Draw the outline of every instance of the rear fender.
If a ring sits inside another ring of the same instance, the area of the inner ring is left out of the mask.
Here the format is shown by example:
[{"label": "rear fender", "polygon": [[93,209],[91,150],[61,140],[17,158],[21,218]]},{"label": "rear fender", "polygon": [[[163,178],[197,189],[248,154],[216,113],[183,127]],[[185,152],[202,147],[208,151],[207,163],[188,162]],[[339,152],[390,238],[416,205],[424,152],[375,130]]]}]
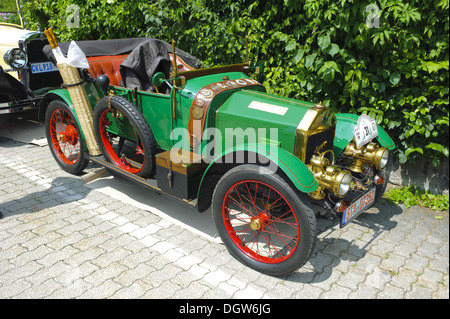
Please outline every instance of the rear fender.
[{"label": "rear fender", "polygon": [[[65,89],[57,89],[50,91],[44,95],[39,105],[38,119],[42,122],[46,121],[45,120],[45,114],[49,104],[54,100],[60,100],[66,103],[73,112],[75,116],[77,118],[69,92]],[[78,122],[78,117],[77,120]]]},{"label": "rear fender", "polygon": [[[353,137],[353,132],[357,124],[358,119],[360,115],[344,113],[335,114],[337,120],[336,127],[336,131],[334,143],[334,152],[336,157],[344,150],[348,143],[352,141]],[[377,124],[378,135],[377,140],[381,146],[388,148],[389,150],[393,150],[395,148],[395,144],[393,140],[383,128]]]},{"label": "rear fender", "polygon": [[[299,191],[306,193],[311,193],[317,189],[318,183],[308,168],[302,161],[292,154],[281,148],[267,144],[260,143],[258,144],[242,145],[226,151],[212,161],[208,166],[203,174],[199,187],[197,207],[200,212],[205,211],[210,205],[213,192],[216,185],[221,176],[233,167],[243,164],[257,164],[264,165],[275,173],[279,168]],[[230,164],[229,159],[234,159]]]},{"label": "rear fender", "polygon": [[[77,114],[74,108],[73,103],[68,90],[66,89],[55,89],[50,91],[45,95],[41,101],[39,108],[39,120],[43,122],[45,119],[45,113],[47,108],[51,101],[57,99],[61,100],[66,103],[73,112],[78,122]],[[103,94],[98,86],[93,82],[86,82],[83,84],[89,101],[92,109],[93,109],[97,103],[103,96]]]}]

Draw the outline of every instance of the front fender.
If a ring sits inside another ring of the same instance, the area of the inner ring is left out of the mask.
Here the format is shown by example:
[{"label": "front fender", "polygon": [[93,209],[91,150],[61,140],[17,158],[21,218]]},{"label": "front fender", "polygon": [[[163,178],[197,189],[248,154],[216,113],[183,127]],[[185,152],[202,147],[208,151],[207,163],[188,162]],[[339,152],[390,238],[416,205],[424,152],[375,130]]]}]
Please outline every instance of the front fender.
[{"label": "front fender", "polygon": [[71,110],[78,125],[83,140],[85,140],[85,136],[80,123],[77,113],[74,108],[72,100],[69,93],[67,89],[54,89],[56,90],[49,91],[42,99],[39,105],[38,118],[41,122],[45,122],[45,115],[48,105],[54,100],[60,100],[66,103]]},{"label": "front fender", "polygon": [[[336,131],[334,143],[334,152],[336,157],[344,150],[348,143],[352,141],[354,128],[356,127],[359,116],[360,115],[344,113],[335,114],[337,120],[336,127]],[[378,134],[377,139],[381,146],[388,148],[389,150],[393,150],[395,148],[395,144],[393,140],[383,128],[377,124]]]},{"label": "front fender", "polygon": [[[240,145],[226,151],[216,157],[208,166],[203,174],[200,184],[198,194],[198,201],[197,206],[200,212],[206,210],[209,206],[213,190],[218,179],[212,178],[212,175],[221,176],[230,168],[240,164],[252,164],[248,159],[256,159],[254,163],[269,164],[268,168],[275,172],[278,168],[281,169],[297,189],[305,193],[310,193],[314,191],[318,188],[318,183],[311,172],[303,162],[294,155],[279,147],[263,143],[257,143],[259,144]],[[237,159],[245,159],[245,161],[229,163],[228,159]],[[239,157],[240,154],[246,154],[246,156]],[[221,170],[224,166],[226,170]]]}]

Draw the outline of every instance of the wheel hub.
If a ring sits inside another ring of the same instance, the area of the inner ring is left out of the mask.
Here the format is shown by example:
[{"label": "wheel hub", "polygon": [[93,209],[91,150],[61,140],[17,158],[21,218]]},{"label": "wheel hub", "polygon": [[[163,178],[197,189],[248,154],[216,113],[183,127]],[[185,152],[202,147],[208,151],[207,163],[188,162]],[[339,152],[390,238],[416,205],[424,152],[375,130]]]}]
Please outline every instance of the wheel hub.
[{"label": "wheel hub", "polygon": [[265,227],[266,223],[266,222],[270,217],[267,213],[263,212],[264,213],[261,213],[257,216],[252,219],[250,223],[250,226],[252,230],[257,231],[261,230]]},{"label": "wheel hub", "polygon": [[250,224],[251,229],[257,231],[255,230],[260,230],[262,225],[262,224],[259,218],[255,218],[257,219],[252,220]]},{"label": "wheel hub", "polygon": [[73,145],[76,145],[78,141],[78,137],[77,132],[74,126],[70,125],[68,125],[64,131],[57,135],[57,140],[60,142],[69,143]]}]

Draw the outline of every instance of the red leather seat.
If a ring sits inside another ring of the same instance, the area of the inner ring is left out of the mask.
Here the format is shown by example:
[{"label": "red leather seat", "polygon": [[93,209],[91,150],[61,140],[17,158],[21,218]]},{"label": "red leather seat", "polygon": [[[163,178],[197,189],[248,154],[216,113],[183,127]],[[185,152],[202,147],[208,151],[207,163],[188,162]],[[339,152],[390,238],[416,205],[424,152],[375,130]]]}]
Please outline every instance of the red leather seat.
[{"label": "red leather seat", "polygon": [[89,63],[90,67],[88,70],[92,77],[96,78],[100,75],[104,74],[108,76],[110,80],[110,84],[116,86],[120,85],[121,77],[120,71],[119,69],[120,65],[127,56],[128,55],[119,55],[115,56],[110,56],[88,57],[87,59]]},{"label": "red leather seat", "polygon": [[[100,75],[104,74],[108,76],[110,80],[110,85],[119,86],[121,81],[120,65],[128,55],[126,53],[125,55],[107,56],[87,57],[90,67],[88,70],[92,77],[96,78]],[[194,69],[185,63],[181,58],[177,56],[177,64],[179,68],[178,72],[179,71],[189,71]],[[173,60],[173,55],[169,54],[171,61]]]}]

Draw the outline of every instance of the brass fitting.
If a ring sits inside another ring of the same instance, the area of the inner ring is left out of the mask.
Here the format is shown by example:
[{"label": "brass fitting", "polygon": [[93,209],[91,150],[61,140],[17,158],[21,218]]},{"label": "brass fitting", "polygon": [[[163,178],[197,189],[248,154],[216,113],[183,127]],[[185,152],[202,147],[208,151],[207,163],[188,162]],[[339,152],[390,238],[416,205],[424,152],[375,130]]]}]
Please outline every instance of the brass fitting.
[{"label": "brass fitting", "polygon": [[[352,180],[351,172],[347,170],[343,170],[334,164],[334,154],[330,149],[318,155],[314,155],[307,166],[311,171],[318,182],[319,186],[317,190],[308,195],[314,199],[321,200],[325,198],[324,190],[326,189],[332,192],[336,196],[341,198],[345,196],[350,188]],[[332,161],[331,161],[323,155],[330,152],[333,156]]]},{"label": "brass fitting", "polygon": [[354,140],[348,144],[344,150],[345,155],[353,158],[352,164],[349,168],[352,172],[363,173],[363,164],[367,163],[376,167],[375,168],[379,170],[384,168],[388,162],[389,156],[389,151],[387,148],[379,146],[377,143],[371,142],[357,150]]}]

